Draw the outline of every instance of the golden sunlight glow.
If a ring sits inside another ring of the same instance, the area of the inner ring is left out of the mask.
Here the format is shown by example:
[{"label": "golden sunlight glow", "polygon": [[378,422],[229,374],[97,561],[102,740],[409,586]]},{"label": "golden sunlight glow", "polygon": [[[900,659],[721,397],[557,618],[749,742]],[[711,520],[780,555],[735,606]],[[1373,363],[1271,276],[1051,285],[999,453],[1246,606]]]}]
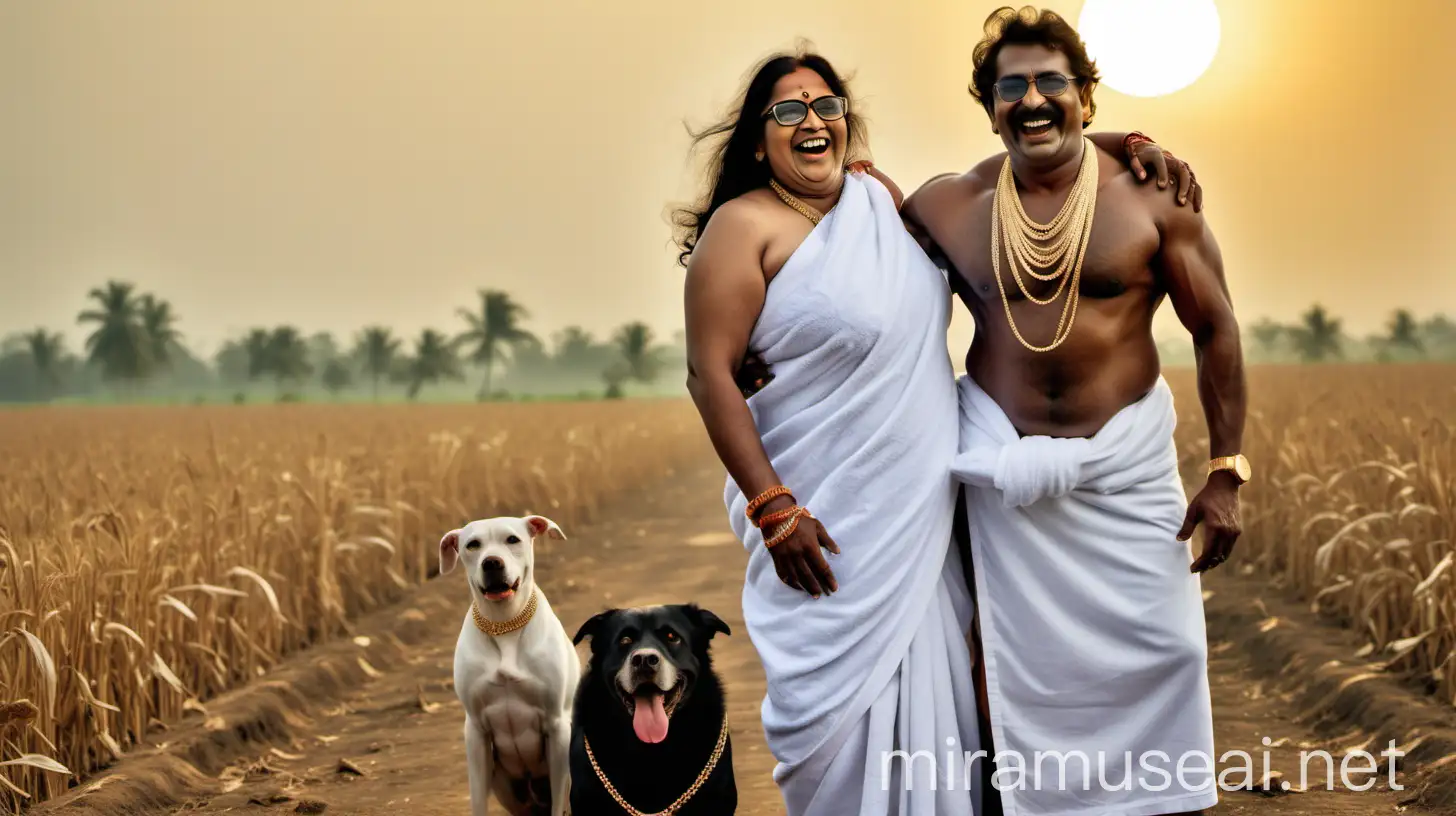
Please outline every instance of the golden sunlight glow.
[{"label": "golden sunlight glow", "polygon": [[1086,0],[1079,17],[1078,28],[1106,86],[1128,95],[1143,97],[1161,96],[1181,90],[1196,81],[1210,65],[1217,51],[1221,32],[1219,15],[1213,0]]}]

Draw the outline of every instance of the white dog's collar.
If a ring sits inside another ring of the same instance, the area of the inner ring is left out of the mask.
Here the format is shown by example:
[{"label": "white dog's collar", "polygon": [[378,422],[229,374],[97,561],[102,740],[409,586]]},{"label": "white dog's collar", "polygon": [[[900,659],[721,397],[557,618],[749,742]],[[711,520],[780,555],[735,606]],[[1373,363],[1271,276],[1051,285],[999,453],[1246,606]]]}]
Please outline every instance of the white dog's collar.
[{"label": "white dog's collar", "polygon": [[505,621],[494,621],[487,618],[481,613],[476,603],[472,600],[471,613],[475,624],[479,630],[490,636],[498,636],[515,631],[525,626],[532,618],[537,608],[538,594],[538,589],[533,587],[532,595],[523,610],[512,618]]}]

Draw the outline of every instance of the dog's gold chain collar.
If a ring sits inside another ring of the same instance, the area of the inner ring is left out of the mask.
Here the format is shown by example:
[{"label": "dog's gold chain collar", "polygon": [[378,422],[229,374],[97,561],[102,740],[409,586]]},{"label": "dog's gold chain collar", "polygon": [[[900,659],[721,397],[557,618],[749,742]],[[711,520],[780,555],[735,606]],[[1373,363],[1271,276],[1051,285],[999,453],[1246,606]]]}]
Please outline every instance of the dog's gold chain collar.
[{"label": "dog's gold chain collar", "polygon": [[515,616],[505,621],[493,621],[482,615],[476,603],[472,601],[471,612],[475,625],[487,635],[498,636],[517,630],[525,626],[532,619],[537,607],[538,589],[533,588],[532,594],[523,610]]},{"label": "dog's gold chain collar", "polygon": [[725,712],[717,742],[706,765],[692,785],[676,800],[661,811],[650,814],[632,807],[613,787],[597,763],[588,740],[583,736],[585,750],[598,779],[602,782],[610,796],[631,816],[670,816],[680,810],[707,780],[716,766],[725,747],[728,733],[727,717]]}]

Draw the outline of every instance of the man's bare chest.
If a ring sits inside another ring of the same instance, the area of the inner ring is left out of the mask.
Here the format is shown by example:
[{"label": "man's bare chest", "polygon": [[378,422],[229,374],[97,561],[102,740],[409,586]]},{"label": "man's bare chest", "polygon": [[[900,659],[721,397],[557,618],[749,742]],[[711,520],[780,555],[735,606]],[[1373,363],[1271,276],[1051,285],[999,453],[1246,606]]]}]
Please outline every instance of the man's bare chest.
[{"label": "man's bare chest", "polygon": [[[1066,242],[1066,252],[1053,252],[1049,263],[1035,255],[1046,254],[1053,241],[1034,236],[1013,214],[993,216],[993,196],[989,193],[968,204],[955,222],[942,224],[933,236],[958,276],[956,291],[965,300],[999,302],[1003,296],[1010,302],[1065,296],[1074,276],[1079,298],[1108,299],[1156,286],[1154,263],[1160,248],[1159,231],[1147,209],[1130,196],[1100,195],[1087,230],[1070,227],[1054,237]],[[1062,273],[1051,280],[1039,280],[1036,275],[1050,276],[1060,268]]]}]

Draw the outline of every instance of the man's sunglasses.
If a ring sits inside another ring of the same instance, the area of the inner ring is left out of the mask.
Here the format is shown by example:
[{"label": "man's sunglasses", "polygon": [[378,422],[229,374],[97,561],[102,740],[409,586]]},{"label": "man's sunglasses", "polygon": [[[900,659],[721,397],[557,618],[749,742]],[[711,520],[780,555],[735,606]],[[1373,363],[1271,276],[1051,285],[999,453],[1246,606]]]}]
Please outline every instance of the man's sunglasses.
[{"label": "man's sunglasses", "polygon": [[848,109],[848,100],[839,96],[824,96],[807,103],[800,100],[787,100],[776,103],[763,115],[764,120],[772,116],[781,126],[794,126],[804,122],[811,107],[821,120],[832,121],[844,117]]},{"label": "man's sunglasses", "polygon": [[[1004,102],[1017,102],[1026,96],[1031,85],[1030,79],[1023,76],[1012,76],[999,79],[994,86],[997,96]],[[1038,92],[1045,97],[1057,96],[1065,92],[1076,79],[1059,73],[1044,73],[1034,78]]]}]

